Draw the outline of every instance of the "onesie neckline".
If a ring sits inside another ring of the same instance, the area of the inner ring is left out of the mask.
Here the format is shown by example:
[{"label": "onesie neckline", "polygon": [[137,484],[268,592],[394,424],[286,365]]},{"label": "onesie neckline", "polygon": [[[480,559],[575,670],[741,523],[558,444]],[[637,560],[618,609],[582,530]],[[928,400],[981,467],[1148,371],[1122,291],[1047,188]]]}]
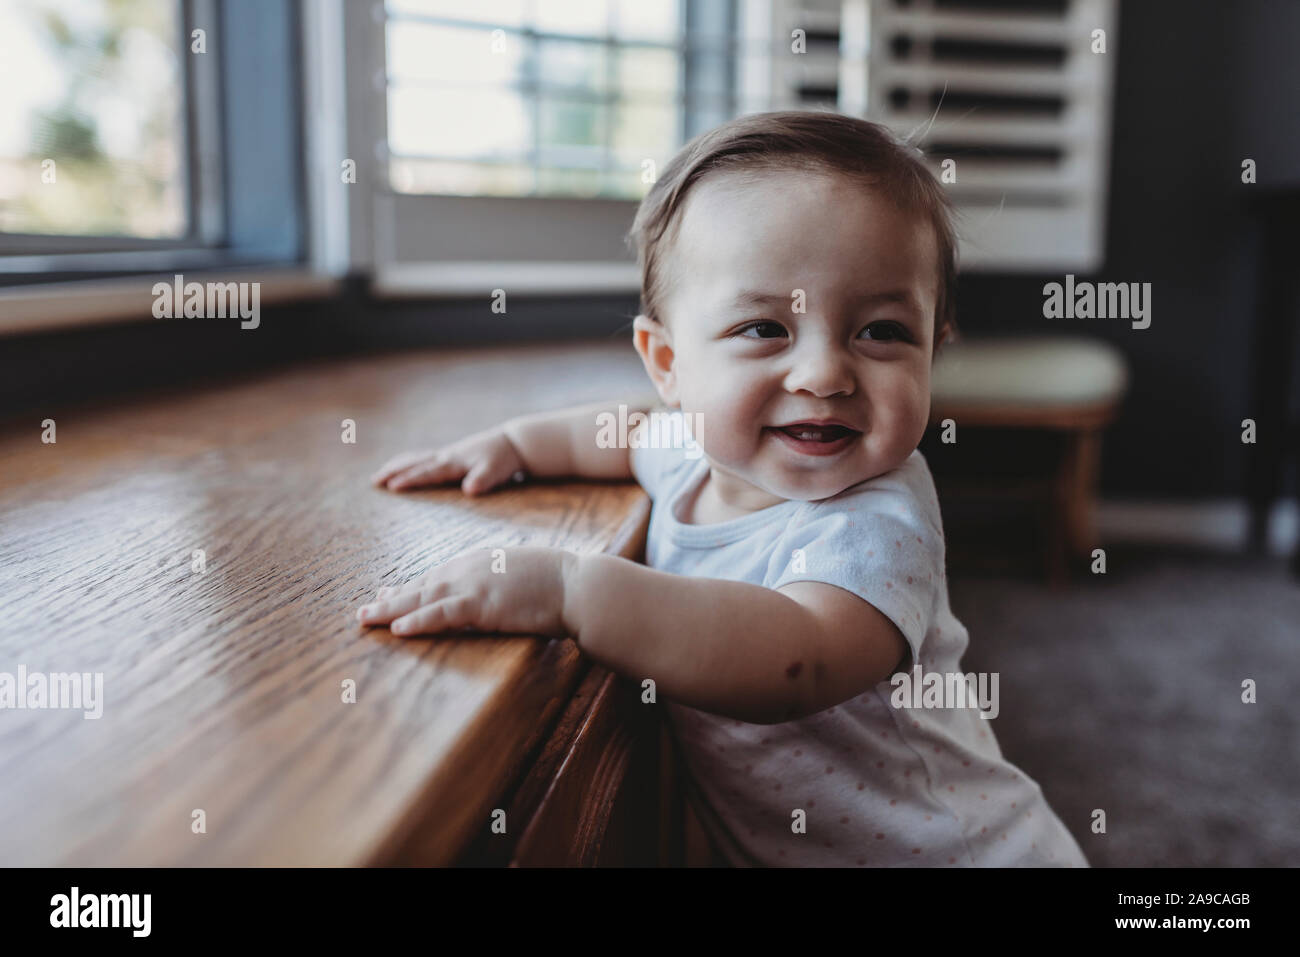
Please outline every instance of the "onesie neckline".
[{"label": "onesie neckline", "polygon": [[682,546],[708,548],[730,543],[744,538],[754,531],[806,504],[802,501],[790,499],[740,517],[709,524],[686,524],[677,519],[677,508],[682,501],[697,490],[708,474],[709,464],[707,458],[701,457],[677,490],[668,497],[662,510],[662,521],[670,541]]}]

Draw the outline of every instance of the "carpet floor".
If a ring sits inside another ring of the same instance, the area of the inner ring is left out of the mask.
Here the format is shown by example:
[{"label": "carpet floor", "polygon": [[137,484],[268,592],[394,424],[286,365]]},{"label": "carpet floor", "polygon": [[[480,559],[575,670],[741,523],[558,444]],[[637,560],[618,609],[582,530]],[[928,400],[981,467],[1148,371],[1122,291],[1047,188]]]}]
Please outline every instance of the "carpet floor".
[{"label": "carpet floor", "polygon": [[[993,726],[1005,756],[1039,782],[1048,801],[1076,837],[1093,867],[1156,866],[1300,866],[1300,582],[1288,577],[1285,560],[1161,548],[1109,547],[1106,575],[1078,574],[1069,590],[1054,592],[1021,573],[979,571],[949,562],[950,603],[971,636],[962,670],[999,673],[1001,711]],[[1255,682],[1256,704],[1243,703],[1243,681]],[[1105,833],[1094,833],[1093,821],[1096,809],[1105,812]]]}]

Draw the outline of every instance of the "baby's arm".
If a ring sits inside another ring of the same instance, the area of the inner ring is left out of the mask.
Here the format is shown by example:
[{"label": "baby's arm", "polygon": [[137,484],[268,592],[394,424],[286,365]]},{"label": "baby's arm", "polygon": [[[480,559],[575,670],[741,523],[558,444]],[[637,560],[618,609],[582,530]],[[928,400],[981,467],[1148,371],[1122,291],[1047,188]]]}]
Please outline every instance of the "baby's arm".
[{"label": "baby's arm", "polygon": [[617,401],[605,401],[558,411],[532,414],[509,420],[501,428],[521,457],[529,474],[538,477],[573,476],[587,478],[625,479],[633,477],[630,464],[630,436],[621,436],[623,448],[602,448],[597,444],[598,418],[604,412],[618,419],[620,404],[627,407],[626,414],[649,411],[657,403],[653,395],[640,395]]},{"label": "baby's arm", "polygon": [[525,415],[461,439],[442,448],[421,450],[394,456],[371,477],[373,483],[396,492],[461,480],[465,494],[482,494],[506,482],[521,468],[534,477],[631,478],[629,436],[621,436],[623,447],[600,448],[597,443],[599,413],[608,412],[617,419],[620,404],[627,406],[627,414],[653,409],[657,397],[643,393],[636,396],[555,411]]},{"label": "baby's arm", "polygon": [[801,581],[776,590],[749,583],[674,575],[606,554],[577,555],[565,572],[563,627],[593,659],[638,683],[650,677],[659,693],[693,708],[763,725],[802,718],[862,693],[891,675],[908,650],[900,630],[874,606],[848,591],[826,583]]}]

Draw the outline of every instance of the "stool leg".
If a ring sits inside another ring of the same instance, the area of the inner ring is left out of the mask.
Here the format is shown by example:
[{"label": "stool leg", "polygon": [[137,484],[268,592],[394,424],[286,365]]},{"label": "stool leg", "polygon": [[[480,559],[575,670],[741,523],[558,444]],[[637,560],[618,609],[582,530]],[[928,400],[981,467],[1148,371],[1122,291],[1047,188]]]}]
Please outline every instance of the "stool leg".
[{"label": "stool leg", "polygon": [[1048,582],[1054,591],[1069,585],[1070,561],[1077,556],[1080,542],[1087,534],[1086,475],[1091,456],[1082,431],[1071,430],[1061,433],[1063,447],[1056,471],[1051,480],[1048,499],[1050,512],[1047,518]]},{"label": "stool leg", "polygon": [[1052,477],[1047,487],[1044,518],[1047,583],[1052,591],[1061,591],[1069,586],[1069,548],[1066,517],[1068,508],[1060,473]]},{"label": "stool leg", "polygon": [[1101,434],[1094,429],[1075,433],[1069,444],[1066,467],[1069,471],[1066,510],[1067,534],[1070,552],[1078,558],[1089,559],[1096,544],[1095,530],[1092,521],[1092,510],[1095,494],[1100,454]]}]

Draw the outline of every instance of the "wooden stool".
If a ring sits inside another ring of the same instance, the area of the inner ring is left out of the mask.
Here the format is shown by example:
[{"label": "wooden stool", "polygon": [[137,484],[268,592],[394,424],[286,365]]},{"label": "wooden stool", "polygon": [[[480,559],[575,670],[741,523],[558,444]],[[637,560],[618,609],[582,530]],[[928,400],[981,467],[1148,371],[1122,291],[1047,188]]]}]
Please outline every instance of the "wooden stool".
[{"label": "wooden stool", "polygon": [[1016,492],[1036,487],[1047,510],[1047,579],[1056,588],[1068,581],[1069,557],[1089,558],[1096,543],[1092,517],[1102,431],[1115,417],[1128,383],[1127,363],[1121,351],[1108,343],[1094,339],[1067,337],[1030,337],[1001,339],[959,339],[944,347],[935,361],[932,379],[931,424],[953,419],[959,430],[970,427],[1039,429],[1064,433],[1065,451],[1053,474],[1039,481],[1017,485]]}]

